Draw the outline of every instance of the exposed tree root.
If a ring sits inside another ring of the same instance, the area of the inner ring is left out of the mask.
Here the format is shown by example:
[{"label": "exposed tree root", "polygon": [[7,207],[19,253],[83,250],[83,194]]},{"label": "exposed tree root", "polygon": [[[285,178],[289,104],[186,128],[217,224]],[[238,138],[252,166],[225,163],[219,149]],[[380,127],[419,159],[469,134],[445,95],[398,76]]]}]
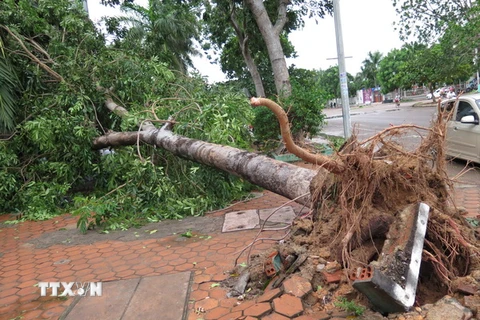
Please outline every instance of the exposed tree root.
[{"label": "exposed tree root", "polygon": [[[294,226],[288,243],[306,248],[309,254],[316,255],[320,249],[330,248],[330,260],[336,260],[348,269],[367,266],[381,252],[384,240],[391,224],[406,206],[422,202],[428,203],[431,209],[424,249],[423,259],[431,264],[438,281],[449,288],[452,280],[466,275],[475,269],[480,269],[479,250],[473,231],[464,221],[455,207],[451,194],[454,185],[446,173],[445,147],[446,121],[452,115],[441,110],[439,102],[437,115],[429,129],[413,125],[393,126],[360,143],[354,135],[332,159],[311,153],[293,144],[288,127],[288,121],[282,109],[269,99],[252,99],[252,105],[265,105],[274,111],[278,118],[287,149],[306,161],[318,164],[332,173],[327,177],[321,171],[318,178],[312,181],[311,192],[314,215],[311,230],[305,231],[304,222],[298,229]],[[426,135],[416,149],[410,152],[394,141],[410,130],[423,131]]]}]

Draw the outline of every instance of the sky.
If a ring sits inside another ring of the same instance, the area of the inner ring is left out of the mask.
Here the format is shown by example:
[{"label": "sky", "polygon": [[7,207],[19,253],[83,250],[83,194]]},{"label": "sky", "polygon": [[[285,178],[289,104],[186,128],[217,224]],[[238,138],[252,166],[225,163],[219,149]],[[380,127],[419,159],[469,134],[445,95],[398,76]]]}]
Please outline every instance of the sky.
[{"label": "sky", "polygon": [[[353,75],[360,71],[362,61],[366,59],[369,52],[378,51],[385,55],[392,49],[401,47],[402,43],[399,39],[398,34],[394,29],[393,22],[398,20],[391,0],[339,0],[345,56],[352,56],[346,60],[346,71]],[[318,25],[313,19],[307,20],[303,29],[292,32],[289,37],[297,52],[297,59],[287,59],[288,66],[292,64],[300,68],[311,69],[326,69],[337,64],[337,60],[326,60],[337,56],[334,21],[333,17],[328,17],[318,20]],[[218,65],[211,64],[206,57],[194,57],[193,61],[196,68],[202,75],[207,76],[210,82],[223,81],[225,78]],[[93,21],[98,21],[103,15],[118,15],[120,11],[101,6],[99,0],[88,0],[90,16]]]}]

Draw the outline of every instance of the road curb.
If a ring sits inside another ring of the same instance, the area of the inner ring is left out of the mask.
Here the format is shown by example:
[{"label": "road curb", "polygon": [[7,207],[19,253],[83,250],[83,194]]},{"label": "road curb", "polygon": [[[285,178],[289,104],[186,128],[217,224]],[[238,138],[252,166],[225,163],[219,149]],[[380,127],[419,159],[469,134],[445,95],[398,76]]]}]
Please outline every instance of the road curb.
[{"label": "road curb", "polygon": [[[380,111],[378,110],[374,110],[370,111],[358,112],[350,113],[350,116],[362,115],[365,114],[373,113],[377,113]],[[325,117],[325,119],[343,118],[343,115],[341,114],[339,115],[334,115]],[[393,109],[388,109],[382,110],[382,112],[386,112],[399,111],[400,109],[401,108],[397,108]]]}]

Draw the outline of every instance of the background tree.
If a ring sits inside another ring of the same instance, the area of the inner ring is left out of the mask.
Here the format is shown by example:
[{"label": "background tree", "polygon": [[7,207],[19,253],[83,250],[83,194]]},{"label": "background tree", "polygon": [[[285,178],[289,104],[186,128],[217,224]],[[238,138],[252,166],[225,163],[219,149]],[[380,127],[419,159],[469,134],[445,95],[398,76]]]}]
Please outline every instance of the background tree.
[{"label": "background tree", "polygon": [[367,58],[362,62],[363,66],[361,67],[361,71],[365,80],[366,87],[374,88],[378,88],[378,78],[377,74],[379,69],[379,64],[383,57],[379,50],[374,52],[368,52]]},{"label": "background tree", "polygon": [[[218,0],[209,4],[204,15],[205,27],[205,49],[215,48],[220,54],[219,62],[222,69],[229,79],[237,79],[246,87],[258,96],[272,95],[276,92],[272,69],[262,36],[249,10],[241,2]],[[296,54],[286,35],[298,26],[299,20],[294,11],[289,11],[287,20],[284,27],[284,31],[280,37],[285,56],[292,57]],[[269,10],[275,10],[276,1],[269,1]]]},{"label": "background tree", "polygon": [[[297,142],[301,143],[305,135],[314,136],[319,132],[323,123],[324,116],[321,112],[330,97],[320,82],[319,72],[315,71],[297,68],[293,66],[289,69],[291,75],[292,87],[292,96],[281,100],[283,109],[288,113],[288,118],[290,122],[292,135]],[[255,138],[261,141],[266,141],[265,149],[277,148],[280,143],[279,133],[280,131],[279,125],[273,113],[264,107],[254,109],[255,115],[253,123]]]},{"label": "background tree", "polygon": [[393,2],[400,20],[396,28],[399,30],[401,38],[405,40],[412,36],[417,37],[419,41],[430,45],[434,43],[443,42],[448,42],[451,47],[462,56],[462,60],[466,55],[468,60],[475,61],[477,71],[478,69],[478,51],[479,47],[478,42],[480,38],[480,3],[477,1],[465,1],[455,0],[451,1],[441,0],[416,1],[394,0]]},{"label": "background tree", "polygon": [[432,91],[437,87],[462,80],[467,80],[472,71],[471,63],[452,48],[443,46],[442,44],[435,44],[429,47],[425,45],[414,44],[408,47],[409,53],[408,61],[405,66],[404,81],[405,84],[409,83],[411,85],[417,83],[422,83],[427,85],[432,95],[433,101],[436,101]]},{"label": "background tree", "polygon": [[[319,85],[325,92],[329,94],[329,99],[340,98],[340,90],[339,71],[338,66],[332,66],[327,69],[318,71],[318,76],[319,80],[318,81]],[[347,73],[347,78],[349,82],[349,96],[355,96],[357,88],[354,83],[354,78],[351,74]]]},{"label": "background tree", "polygon": [[4,134],[8,135],[8,133],[12,132],[15,127],[16,121],[15,117],[18,112],[17,100],[21,89],[21,84],[14,66],[10,58],[3,49],[3,45],[0,38],[0,61],[0,135]]},{"label": "background tree", "polygon": [[403,47],[402,49],[393,49],[380,61],[377,76],[378,74],[378,80],[384,94],[394,91],[400,88],[409,88],[410,83],[405,82],[407,76],[406,73],[406,65],[408,61],[409,57],[409,53],[407,48]]},{"label": "background tree", "polygon": [[194,46],[194,40],[199,38],[200,30],[198,1],[149,0],[146,7],[128,2],[123,3],[120,8],[129,15],[122,17],[106,18],[108,31],[116,36],[115,41],[116,46],[130,49],[148,57],[158,56],[162,62],[168,63],[169,66],[184,73],[187,71],[187,67],[192,66],[191,56],[198,54]]},{"label": "background tree", "polygon": [[[208,29],[216,48],[223,48],[224,44],[230,41],[240,41],[238,46],[231,45],[225,46],[229,50],[250,46],[248,52],[250,52],[259,69],[258,64],[263,64],[262,59],[267,56],[272,72],[262,75],[263,80],[272,76],[274,81],[276,94],[280,96],[288,96],[291,91],[290,81],[285,56],[289,54],[285,47],[288,42],[287,37],[289,32],[303,25],[302,18],[306,16],[315,16],[321,18],[331,13],[332,5],[330,0],[314,1],[299,1],[269,0],[264,2],[259,0],[250,0],[243,2],[231,1],[216,1],[210,8],[207,16]],[[239,57],[245,58],[239,54],[241,49],[236,52],[237,62]],[[232,25],[233,21],[237,22],[237,30]],[[236,66],[235,70],[242,70]],[[234,58],[228,60],[233,62]],[[258,52],[263,52],[263,56]]]},{"label": "background tree", "polygon": [[429,0],[425,1],[419,0],[393,0],[393,5],[395,6],[397,14],[400,16],[400,20],[397,24],[397,29],[402,40],[407,40],[412,36],[418,37],[419,41],[430,44],[438,40],[452,24],[463,26],[469,24],[478,19],[478,10],[479,6],[478,1],[446,0]]}]

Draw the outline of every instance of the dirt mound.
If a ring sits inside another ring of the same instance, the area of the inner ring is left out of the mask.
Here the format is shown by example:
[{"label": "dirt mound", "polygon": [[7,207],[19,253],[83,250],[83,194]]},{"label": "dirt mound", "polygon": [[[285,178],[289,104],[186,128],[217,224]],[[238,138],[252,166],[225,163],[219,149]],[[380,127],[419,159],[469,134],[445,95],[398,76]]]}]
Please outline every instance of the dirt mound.
[{"label": "dirt mound", "polygon": [[[444,295],[453,292],[452,284],[455,279],[462,278],[480,269],[479,249],[474,230],[464,221],[451,196],[453,183],[446,174],[445,145],[446,120],[451,115],[442,113],[439,107],[437,117],[430,128],[407,125],[391,127],[364,141],[358,141],[354,135],[334,157],[326,168],[335,168],[334,174],[321,169],[311,185],[312,204],[311,213],[295,221],[285,242],[266,253],[252,258],[250,262],[251,286],[263,289],[271,280],[265,273],[265,262],[276,261],[269,253],[278,251],[278,259],[282,261],[291,260],[277,275],[277,282],[293,273],[292,266],[299,258],[305,261],[294,268],[312,282],[312,288],[325,288],[326,281],[316,270],[320,265],[337,264],[344,273],[339,285],[329,286],[325,295],[330,297],[345,294],[355,294],[354,290],[346,290],[350,282],[347,276],[353,269],[364,268],[379,258],[390,228],[406,207],[423,202],[431,208],[423,250],[420,279],[417,291],[417,304],[430,303]],[[426,130],[428,134],[415,151],[406,151],[395,141],[410,130]],[[402,279],[394,279],[398,284]],[[401,260],[408,257],[395,257]]]}]

